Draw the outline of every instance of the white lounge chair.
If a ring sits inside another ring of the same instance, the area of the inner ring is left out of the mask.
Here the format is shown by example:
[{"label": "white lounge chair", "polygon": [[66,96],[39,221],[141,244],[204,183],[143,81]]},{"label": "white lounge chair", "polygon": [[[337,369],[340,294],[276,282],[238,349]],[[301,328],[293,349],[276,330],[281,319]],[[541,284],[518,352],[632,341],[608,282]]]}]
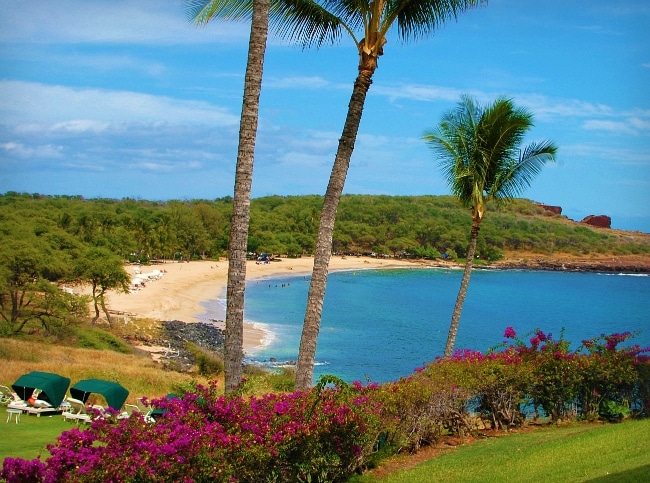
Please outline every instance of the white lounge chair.
[{"label": "white lounge chair", "polygon": [[153,407],[149,406],[148,407],[144,404],[143,399],[144,398],[138,398],[136,399],[137,403],[137,408],[139,412],[143,414],[144,420],[149,423],[154,423],[155,419],[152,417]]},{"label": "white lounge chair", "polygon": [[65,409],[62,413],[63,418],[67,421],[84,422],[90,422],[91,418],[86,409],[85,403],[82,401],[74,398],[68,397],[66,400],[70,406]]},{"label": "white lounge chair", "polygon": [[14,404],[19,405],[17,404],[26,405],[25,401],[20,398],[18,394],[13,391],[8,387],[0,384],[0,404],[5,405]]}]

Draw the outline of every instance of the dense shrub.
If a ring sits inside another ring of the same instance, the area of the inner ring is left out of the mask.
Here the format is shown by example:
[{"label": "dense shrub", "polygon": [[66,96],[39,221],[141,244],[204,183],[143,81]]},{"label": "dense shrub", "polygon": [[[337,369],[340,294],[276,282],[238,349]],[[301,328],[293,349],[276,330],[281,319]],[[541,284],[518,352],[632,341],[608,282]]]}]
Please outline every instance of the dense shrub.
[{"label": "dense shrub", "polygon": [[636,363],[635,368],[637,372],[637,377],[634,391],[634,395],[632,399],[633,403],[631,406],[636,415],[648,417],[650,416],[650,361],[646,360],[645,362]]},{"label": "dense shrub", "polygon": [[427,369],[383,387],[379,395],[383,408],[382,418],[388,442],[396,453],[401,451],[416,452],[421,446],[432,444],[438,440],[442,434],[448,431],[459,433],[471,428],[471,417],[468,405],[474,396],[471,390],[454,384],[446,384],[442,378],[434,377],[432,372]]},{"label": "dense shrub", "polygon": [[77,428],[64,432],[49,449],[51,455],[45,462],[6,458],[0,477],[9,482],[58,482],[121,481],[130,482],[181,481],[252,482],[343,481],[373,460],[375,451],[383,448],[383,452],[414,451],[439,439],[444,433],[461,435],[479,429],[479,422],[494,429],[506,429],[524,424],[527,417],[541,415],[553,422],[571,417],[616,421],[631,415],[648,415],[650,404],[650,360],[644,353],[650,349],[636,346],[619,347],[633,335],[627,332],[586,339],[579,348],[571,352],[569,343],[536,329],[527,341],[518,338],[513,328],[506,328],[504,345],[484,353],[461,349],[448,359],[439,359],[410,376],[382,386],[356,383],[349,385],[332,376],[322,378],[315,390],[246,398],[240,395],[219,396],[215,386],[204,387],[193,384],[179,391],[179,397],[153,401],[153,405],[164,414],[152,425],[136,415],[124,420],[110,418],[95,420],[87,430]]},{"label": "dense shrub", "polygon": [[215,353],[202,348],[190,342],[186,341],[184,344],[185,348],[192,354],[195,360],[200,375],[216,377],[223,373],[224,369],[224,363],[222,358]]},{"label": "dense shrub", "polygon": [[23,481],[26,474],[33,481],[64,481],[79,482],[112,481],[133,482],[176,481],[247,482],[344,481],[364,464],[373,447],[378,431],[379,406],[369,398],[373,390],[359,385],[349,386],[337,380],[335,386],[323,383],[309,393],[275,394],[251,398],[216,396],[216,387],[198,387],[196,393],[152,402],[164,415],[151,425],[138,415],[122,420],[111,418],[95,420],[87,430],[74,429],[64,432],[49,449],[51,455],[42,466],[38,461],[24,462],[9,458],[5,461],[2,477],[11,482]]}]

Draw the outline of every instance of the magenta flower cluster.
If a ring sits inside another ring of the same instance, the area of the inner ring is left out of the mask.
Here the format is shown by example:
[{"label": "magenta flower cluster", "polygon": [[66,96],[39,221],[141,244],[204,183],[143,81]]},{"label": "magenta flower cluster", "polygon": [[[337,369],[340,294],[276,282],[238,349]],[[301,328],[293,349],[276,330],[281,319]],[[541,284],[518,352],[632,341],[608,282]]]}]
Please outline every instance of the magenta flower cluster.
[{"label": "magenta flower cluster", "polygon": [[[638,345],[621,345],[635,336],[630,332],[616,333],[582,341],[582,345],[575,350],[570,350],[570,343],[561,337],[557,340],[550,334],[537,329],[528,335],[528,343],[519,338],[513,327],[507,327],[504,332],[505,340],[502,345],[485,353],[464,349],[456,350],[450,361],[469,363],[486,363],[515,364],[522,367],[517,379],[510,384],[510,390],[515,390],[524,405],[538,409],[553,420],[580,417],[591,419],[597,418],[602,412],[603,403],[626,404],[640,414],[650,413],[650,395],[643,392],[648,383],[644,378],[648,371],[650,347],[643,348]],[[479,399],[487,400],[484,393]]]},{"label": "magenta flower cluster", "polygon": [[317,476],[328,481],[343,480],[362,465],[370,453],[378,430],[380,406],[370,399],[374,389],[356,385],[302,393],[278,394],[247,398],[218,396],[216,387],[199,387],[197,392],[178,398],[156,400],[151,403],[164,414],[153,425],[137,415],[124,420],[110,419],[97,420],[86,430],[76,428],[62,433],[55,444],[48,447],[51,455],[45,462],[6,459],[1,476],[8,482],[29,481],[53,483],[61,481],[76,482],[104,481],[137,482],[175,481],[182,482],[213,481],[217,482],[306,481]]}]

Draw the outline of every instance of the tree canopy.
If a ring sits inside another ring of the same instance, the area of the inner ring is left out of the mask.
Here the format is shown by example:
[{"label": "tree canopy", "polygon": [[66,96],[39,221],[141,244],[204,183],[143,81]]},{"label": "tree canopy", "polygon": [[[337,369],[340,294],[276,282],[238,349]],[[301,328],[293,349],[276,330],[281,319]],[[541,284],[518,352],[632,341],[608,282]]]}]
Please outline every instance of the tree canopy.
[{"label": "tree canopy", "polygon": [[[146,263],[153,259],[182,260],[220,257],[226,254],[233,198],[227,197],[214,200],[154,201],[126,199],[86,199],[76,196],[46,196],[35,194],[6,193],[0,196],[0,250],[4,253],[19,240],[36,249],[49,261],[43,266],[47,280],[65,279],[73,261],[88,247],[104,247],[125,261]],[[471,214],[452,196],[343,195],[340,203],[334,234],[334,252],[353,254],[373,253],[391,256],[433,257],[452,252],[464,258],[469,240],[467,227],[471,222]],[[553,252],[575,254],[599,253],[620,255],[650,253],[647,242],[610,230],[599,230],[544,210],[538,203],[517,197],[501,207],[488,202],[489,215],[482,224],[477,250],[480,257],[493,258],[506,251],[523,251],[544,254]],[[289,256],[313,255],[322,201],[321,195],[301,196],[270,196],[252,199],[248,251]],[[7,256],[0,259],[0,273],[7,268]]]}]

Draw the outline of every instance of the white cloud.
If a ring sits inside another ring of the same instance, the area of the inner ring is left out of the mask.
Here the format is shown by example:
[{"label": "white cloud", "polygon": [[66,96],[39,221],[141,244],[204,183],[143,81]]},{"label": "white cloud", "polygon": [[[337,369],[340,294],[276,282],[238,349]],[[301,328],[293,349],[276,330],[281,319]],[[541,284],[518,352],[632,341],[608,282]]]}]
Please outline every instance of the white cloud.
[{"label": "white cloud", "polygon": [[167,122],[175,124],[204,124],[216,126],[231,126],[239,123],[239,116],[232,114],[226,109],[200,101],[184,100],[126,91],[117,91],[97,89],[78,89],[62,86],[41,84],[21,81],[0,81],[0,122],[11,125],[20,124],[52,124],[58,127],[76,130],[106,128],[102,123],[127,122]]},{"label": "white cloud", "polygon": [[[515,103],[529,109],[538,120],[549,120],[555,117],[574,117],[611,116],[615,114],[610,106],[603,104],[591,103],[575,99],[550,98],[544,95],[533,93],[521,93],[508,96],[514,99]],[[385,96],[393,101],[399,99],[415,101],[439,101],[458,102],[462,94],[468,94],[476,98],[481,102],[485,103],[493,101],[499,94],[492,92],[473,90],[462,90],[450,87],[433,85],[425,85],[405,84],[396,86],[379,86],[373,87],[373,93]]]},{"label": "white cloud", "polygon": [[561,146],[561,153],[564,158],[570,158],[572,165],[579,161],[584,162],[585,170],[590,163],[596,160],[600,163],[606,162],[616,167],[625,166],[650,167],[650,153],[626,148],[607,147],[600,144],[568,144]]},{"label": "white cloud", "polygon": [[454,101],[458,100],[463,91],[453,88],[431,85],[424,85],[406,84],[402,85],[389,87],[379,85],[373,88],[373,94],[383,95],[387,97],[392,101],[400,99],[405,99],[419,101],[433,101],[437,100]]},{"label": "white cloud", "polygon": [[575,99],[550,98],[547,96],[536,94],[519,94],[514,97],[516,102],[520,103],[532,111],[536,118],[549,120],[555,117],[579,117],[602,116],[609,116],[613,114],[611,107],[603,104],[596,104]]},{"label": "white cloud", "polygon": [[43,145],[27,146],[21,143],[15,142],[9,142],[0,144],[0,148],[3,150],[5,155],[7,155],[23,159],[28,159],[33,157],[50,158],[62,158],[63,148],[62,146],[50,145]]},{"label": "white cloud", "polygon": [[306,77],[294,76],[295,77],[273,78],[264,81],[264,87],[289,89],[293,88],[304,89],[321,89],[330,85],[329,81],[321,77],[317,76]]},{"label": "white cloud", "polygon": [[59,131],[73,133],[96,132],[106,131],[110,124],[105,122],[99,122],[91,120],[71,120],[53,124],[50,129],[52,131]]},{"label": "white cloud", "polygon": [[650,132],[650,120],[648,119],[643,119],[639,117],[631,117],[628,121],[631,127],[632,127],[640,131],[643,131]]},{"label": "white cloud", "polygon": [[588,120],[583,123],[583,128],[589,130],[606,131],[617,134],[630,135],[634,135],[639,134],[637,130],[632,128],[629,123],[623,121],[605,120]]},{"label": "white cloud", "polygon": [[201,169],[202,165],[197,162],[184,162],[168,161],[146,160],[135,163],[134,167],[145,171],[162,173],[181,172],[185,172],[189,170],[194,170]]},{"label": "white cloud", "polygon": [[234,23],[213,23],[203,28],[195,27],[186,17],[182,1],[144,0],[114,0],[101,2],[84,0],[58,0],[54,2],[45,2],[41,0],[4,1],[0,18],[0,43],[104,43],[123,44],[128,43],[157,45],[219,42],[223,43],[244,42],[248,39],[249,28],[246,22]]}]

